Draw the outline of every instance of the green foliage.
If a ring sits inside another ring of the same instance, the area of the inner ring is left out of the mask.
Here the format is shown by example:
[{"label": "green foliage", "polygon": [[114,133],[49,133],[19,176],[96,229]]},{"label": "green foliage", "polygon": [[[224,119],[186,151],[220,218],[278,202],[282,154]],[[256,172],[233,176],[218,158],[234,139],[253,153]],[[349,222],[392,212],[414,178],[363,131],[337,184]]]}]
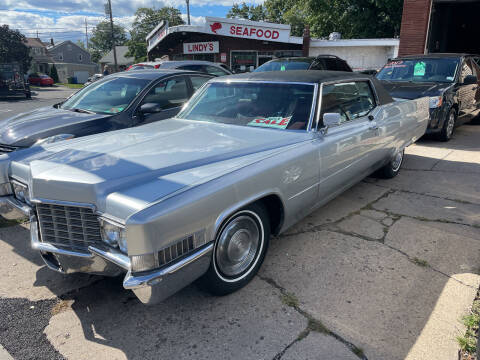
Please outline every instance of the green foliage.
[{"label": "green foliage", "polygon": [[80,47],[85,50],[86,50],[85,44],[84,41],[80,40],[77,40],[76,45]]},{"label": "green foliage", "polygon": [[227,15],[229,17],[267,21],[275,23],[291,24],[293,36],[302,36],[305,25],[309,25],[313,37],[326,37],[333,32],[340,32],[343,38],[373,38],[392,37],[399,35],[403,5],[403,0],[267,0],[261,5],[234,4]]},{"label": "green foliage", "polygon": [[26,37],[17,30],[11,30],[8,25],[0,25],[0,63],[20,62],[23,67],[23,71],[25,72],[29,69],[32,58],[29,56],[30,50],[26,43]]},{"label": "green foliage", "polygon": [[480,320],[480,300],[477,293],[477,297],[475,300],[470,314],[462,317],[462,324],[466,327],[466,331],[464,336],[457,336],[457,341],[460,346],[461,350],[468,353],[472,355],[476,353],[477,342]]},{"label": "green foliage", "polygon": [[[103,54],[108,52],[113,49],[112,38],[111,26],[109,21],[103,21],[98,24],[93,31],[91,37],[89,41],[89,47],[93,50],[103,53]],[[113,32],[114,34],[115,45],[118,46],[124,45],[127,41],[126,31],[122,26],[114,24]]]},{"label": "green foliage", "polygon": [[49,74],[52,79],[53,79],[54,83],[58,83],[59,81],[58,73],[56,67],[54,63],[50,69],[50,74]]},{"label": "green foliage", "polygon": [[169,26],[175,26],[185,24],[181,17],[181,12],[177,9],[173,7],[164,7],[160,9],[142,8],[138,8],[135,14],[135,18],[130,32],[131,38],[127,43],[129,50],[126,56],[133,56],[138,61],[142,59],[146,59],[147,54],[146,37],[159,23],[164,20],[168,21]]},{"label": "green foliage", "polygon": [[89,48],[89,51],[91,55],[91,61],[95,63],[98,63],[101,58],[103,57],[104,53],[98,50]]},{"label": "green foliage", "polygon": [[241,4],[234,4],[225,17],[230,18],[237,18],[250,20],[255,21],[265,21],[267,17],[266,16],[266,12],[265,8],[261,5],[248,5],[244,2]]}]

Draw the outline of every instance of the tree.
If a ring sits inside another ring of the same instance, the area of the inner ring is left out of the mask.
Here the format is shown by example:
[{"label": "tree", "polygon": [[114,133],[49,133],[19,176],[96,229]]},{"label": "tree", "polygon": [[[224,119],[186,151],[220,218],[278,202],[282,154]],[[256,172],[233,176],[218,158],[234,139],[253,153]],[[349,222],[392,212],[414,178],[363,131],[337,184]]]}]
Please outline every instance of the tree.
[{"label": "tree", "polygon": [[265,8],[261,5],[253,5],[249,6],[244,2],[241,4],[234,4],[225,17],[230,18],[237,18],[250,20],[255,21],[266,21],[266,13]]},{"label": "tree", "polygon": [[11,30],[8,25],[0,25],[0,63],[20,62],[22,65],[25,72],[29,69],[32,58],[29,56],[30,50],[26,43],[26,37],[17,30]]},{"label": "tree", "polygon": [[86,48],[84,42],[85,41],[83,41],[79,39],[78,41],[77,39],[76,45],[80,47],[85,50],[86,50]]},{"label": "tree", "polygon": [[54,83],[58,83],[59,81],[58,73],[56,68],[55,64],[53,64],[50,70],[50,76],[54,81]]},{"label": "tree", "polygon": [[181,17],[181,13],[178,9],[171,7],[164,7],[158,10],[150,8],[138,8],[135,14],[135,18],[130,32],[131,38],[127,43],[129,50],[126,56],[133,56],[137,61],[146,59],[147,54],[146,37],[154,28],[164,20],[168,21],[169,26],[175,26],[185,24]]},{"label": "tree", "polygon": [[[92,34],[89,45],[93,50],[97,50],[102,53],[106,53],[113,49],[111,30],[110,22],[106,21],[102,21],[93,29]],[[124,45],[127,41],[127,36],[124,27],[114,24],[113,27],[115,43],[116,46]]]}]

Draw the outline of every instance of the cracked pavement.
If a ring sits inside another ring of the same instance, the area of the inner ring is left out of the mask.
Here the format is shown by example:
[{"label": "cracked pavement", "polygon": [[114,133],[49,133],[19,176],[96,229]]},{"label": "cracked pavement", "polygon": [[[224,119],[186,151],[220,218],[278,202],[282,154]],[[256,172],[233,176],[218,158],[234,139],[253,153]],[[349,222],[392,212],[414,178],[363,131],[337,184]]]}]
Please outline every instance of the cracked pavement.
[{"label": "cracked pavement", "polygon": [[402,172],[392,180],[367,178],[272,241],[267,256],[258,276],[244,289],[225,297],[212,297],[193,284],[158,306],[144,307],[132,293],[123,289],[120,277],[112,279],[78,274],[66,276],[47,270],[36,253],[28,247],[28,226],[22,225],[0,229],[0,269],[3,273],[0,289],[0,344],[13,358],[124,359],[324,359],[452,359],[457,357],[458,347],[455,338],[466,330],[458,320],[469,311],[480,284],[480,141],[480,126],[467,125],[457,129],[456,137],[447,144],[425,139],[407,149]]}]

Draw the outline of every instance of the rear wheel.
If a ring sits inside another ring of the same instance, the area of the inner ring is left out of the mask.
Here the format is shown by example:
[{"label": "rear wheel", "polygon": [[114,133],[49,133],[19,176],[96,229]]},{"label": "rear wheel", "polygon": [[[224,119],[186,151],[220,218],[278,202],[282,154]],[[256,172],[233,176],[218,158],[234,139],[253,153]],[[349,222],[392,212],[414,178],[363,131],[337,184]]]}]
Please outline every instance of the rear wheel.
[{"label": "rear wheel", "polygon": [[399,172],[404,158],[404,150],[400,150],[394,155],[393,159],[378,171],[378,175],[383,178],[388,179],[395,177]]},{"label": "rear wheel", "polygon": [[455,126],[456,120],[456,112],[454,108],[451,108],[448,113],[443,125],[442,129],[437,138],[441,141],[446,142],[450,140],[452,138]]},{"label": "rear wheel", "polygon": [[245,286],[255,275],[258,271],[263,261],[268,248],[270,233],[270,225],[268,215],[264,206],[260,204],[252,204],[245,208],[238,211],[228,219],[222,227],[216,239],[213,251],[212,261],[209,269],[200,281],[203,286],[210,292],[215,295],[225,295],[233,292]]}]

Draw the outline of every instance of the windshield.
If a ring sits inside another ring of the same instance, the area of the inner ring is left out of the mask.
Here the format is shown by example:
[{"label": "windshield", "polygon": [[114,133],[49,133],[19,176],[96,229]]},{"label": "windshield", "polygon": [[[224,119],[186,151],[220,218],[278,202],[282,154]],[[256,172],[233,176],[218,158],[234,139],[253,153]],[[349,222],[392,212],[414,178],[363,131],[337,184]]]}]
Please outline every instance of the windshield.
[{"label": "windshield", "polygon": [[97,82],[86,87],[67,100],[60,108],[70,110],[80,110],[98,113],[110,114],[122,112],[148,84],[150,80],[142,79],[137,79],[125,77],[116,77]]},{"label": "windshield", "polygon": [[310,117],[314,91],[314,85],[306,84],[278,83],[278,84],[246,82],[214,82],[206,85],[200,93],[196,94],[190,103],[177,117],[183,119],[228,124],[288,130],[303,130],[307,129]]},{"label": "windshield", "polygon": [[283,61],[271,61],[264,64],[254,70],[254,72],[275,71],[298,70],[308,70],[312,62],[307,61],[289,60]]},{"label": "windshield", "polygon": [[378,80],[398,81],[421,82],[443,82],[448,83],[454,81],[456,72],[459,62],[459,60],[454,58],[448,58],[442,59],[415,59],[397,60],[389,62],[377,75]]}]

